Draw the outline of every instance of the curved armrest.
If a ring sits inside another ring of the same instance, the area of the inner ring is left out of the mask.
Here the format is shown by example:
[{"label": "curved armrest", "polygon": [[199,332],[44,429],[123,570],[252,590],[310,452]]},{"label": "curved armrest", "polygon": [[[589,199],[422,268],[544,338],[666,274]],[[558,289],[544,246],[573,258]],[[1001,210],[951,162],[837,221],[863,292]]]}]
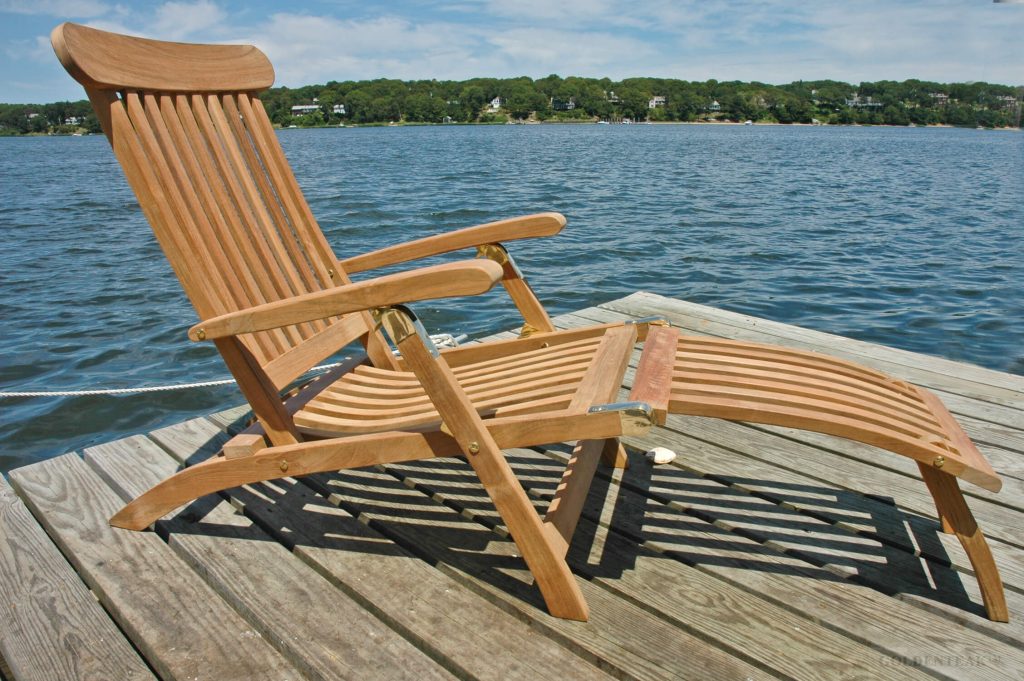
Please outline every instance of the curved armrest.
[{"label": "curved armrest", "polygon": [[483,224],[400,244],[369,253],[342,260],[341,264],[345,271],[350,274],[466,248],[512,240],[557,235],[566,225],[566,218],[559,213],[547,212]]},{"label": "curved armrest", "polygon": [[481,294],[492,288],[503,276],[502,266],[490,260],[477,259],[426,267],[314,292],[237,311],[206,320],[192,327],[188,334],[191,340],[206,340],[271,329],[364,310],[421,300]]}]

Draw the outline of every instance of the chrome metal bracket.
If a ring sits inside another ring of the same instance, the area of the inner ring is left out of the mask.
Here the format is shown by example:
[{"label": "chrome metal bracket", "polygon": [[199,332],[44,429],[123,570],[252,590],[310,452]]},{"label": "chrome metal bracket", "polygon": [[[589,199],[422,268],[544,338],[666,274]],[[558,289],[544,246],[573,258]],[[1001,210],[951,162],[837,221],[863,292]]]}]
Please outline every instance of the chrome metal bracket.
[{"label": "chrome metal bracket", "polygon": [[384,328],[397,346],[410,337],[416,335],[434,358],[440,357],[440,352],[428,333],[411,309],[404,305],[395,305],[371,310],[371,314],[376,324]]},{"label": "chrome metal bracket", "polygon": [[656,424],[654,410],[649,404],[642,402],[622,402],[591,406],[587,413],[619,412],[622,426],[623,435],[640,435],[646,433],[652,426]]},{"label": "chrome metal bracket", "polygon": [[624,322],[625,325],[639,325],[644,324],[658,326],[671,327],[671,323],[663,316],[659,315],[650,316],[631,320]]}]

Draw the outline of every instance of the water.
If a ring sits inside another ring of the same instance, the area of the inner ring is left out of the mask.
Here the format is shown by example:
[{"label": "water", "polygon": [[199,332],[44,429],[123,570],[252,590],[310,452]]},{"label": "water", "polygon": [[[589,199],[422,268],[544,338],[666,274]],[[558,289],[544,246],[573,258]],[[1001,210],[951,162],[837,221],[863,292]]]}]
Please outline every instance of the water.
[{"label": "water", "polygon": [[[593,305],[639,289],[1024,375],[1024,134],[1010,132],[942,129],[581,125],[284,130],[279,136],[329,240],[342,257],[452,228],[544,209],[567,214],[569,227],[557,238],[513,243],[510,248],[553,315]],[[3,296],[0,390],[43,390],[171,384],[220,378],[227,375],[211,345],[189,343],[184,331],[196,321],[102,137],[75,138],[0,138],[0,286]],[[238,404],[243,400],[232,386],[132,396],[0,400],[0,471],[93,444]],[[514,308],[499,293],[482,297],[414,306],[433,330],[482,335],[518,325]]]}]

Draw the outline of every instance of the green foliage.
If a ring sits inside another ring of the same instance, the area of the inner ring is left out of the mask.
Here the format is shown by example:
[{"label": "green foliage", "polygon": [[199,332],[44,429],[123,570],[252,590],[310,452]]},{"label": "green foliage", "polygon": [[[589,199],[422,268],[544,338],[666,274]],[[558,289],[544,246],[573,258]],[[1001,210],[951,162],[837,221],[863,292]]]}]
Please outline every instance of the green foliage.
[{"label": "green foliage", "polygon": [[[659,121],[746,120],[807,124],[815,120],[836,124],[945,125],[999,127],[1020,125],[1023,88],[984,83],[945,84],[918,80],[865,82],[855,85],[833,80],[801,81],[779,86],[753,82],[707,80],[699,82],[654,78],[631,78],[619,81],[552,74],[536,81],[526,76],[506,79],[481,78],[459,81],[377,79],[369,81],[331,81],[323,85],[272,88],[260,96],[274,125],[310,127],[342,123],[379,124],[391,122],[467,122],[496,123],[524,119],[566,121],[626,119]],[[63,134],[80,130],[101,132],[88,101],[43,104],[0,104],[0,135],[39,133]],[[293,117],[291,107],[316,103],[320,111]],[[651,109],[648,104],[653,96],[666,97],[665,105]],[[496,96],[504,101],[500,110],[490,110],[490,104]],[[345,114],[334,114],[335,105],[344,105]]]}]

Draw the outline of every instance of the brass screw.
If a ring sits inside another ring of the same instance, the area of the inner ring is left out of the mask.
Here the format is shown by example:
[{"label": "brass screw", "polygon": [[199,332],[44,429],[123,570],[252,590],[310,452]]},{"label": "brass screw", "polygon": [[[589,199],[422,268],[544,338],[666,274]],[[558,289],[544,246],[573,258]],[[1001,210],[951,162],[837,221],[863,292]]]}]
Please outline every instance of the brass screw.
[{"label": "brass screw", "polygon": [[540,347],[543,348],[547,348],[549,347],[549,343],[547,342],[543,342]]},{"label": "brass screw", "polygon": [[945,458],[942,456],[937,456],[933,463],[934,467],[938,468],[942,468],[945,463]]},{"label": "brass screw", "polygon": [[328,275],[332,280],[335,276],[335,271],[332,269],[328,269],[327,272]]},{"label": "brass screw", "polygon": [[280,464],[280,470],[283,472],[287,472],[289,465],[287,461],[286,460],[282,460]]},{"label": "brass screw", "polygon": [[470,454],[475,454],[479,453],[480,449],[478,442],[474,441],[469,444],[468,450]]},{"label": "brass screw", "polygon": [[200,329],[196,331],[196,336],[198,340],[205,340],[206,336],[206,334],[204,329]]}]

